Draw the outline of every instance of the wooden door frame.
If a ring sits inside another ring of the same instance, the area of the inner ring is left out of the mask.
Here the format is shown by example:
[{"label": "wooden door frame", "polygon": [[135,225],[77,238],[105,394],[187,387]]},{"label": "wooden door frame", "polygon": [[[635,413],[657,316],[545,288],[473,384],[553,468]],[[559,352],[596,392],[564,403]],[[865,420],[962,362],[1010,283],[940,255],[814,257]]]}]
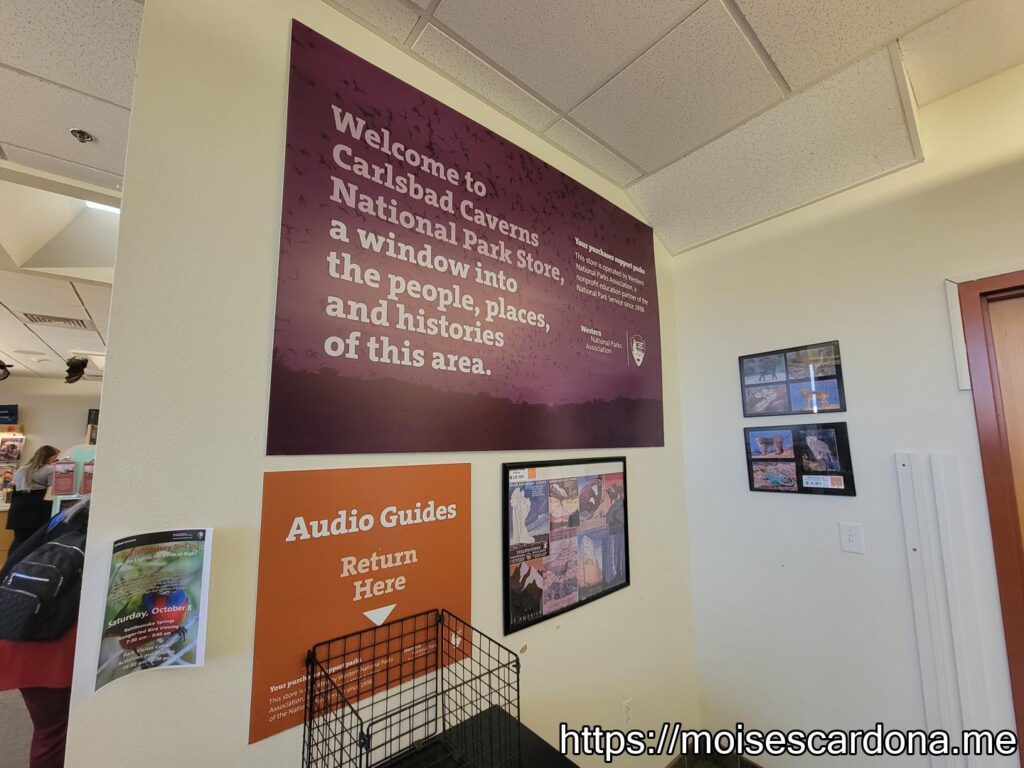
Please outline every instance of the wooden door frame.
[{"label": "wooden door frame", "polygon": [[996,366],[996,356],[989,312],[990,302],[1024,296],[1024,270],[960,283],[958,289],[979,439],[1006,645],[1017,730],[1018,734],[1024,734],[1024,545],[1012,471],[1011,457]]}]

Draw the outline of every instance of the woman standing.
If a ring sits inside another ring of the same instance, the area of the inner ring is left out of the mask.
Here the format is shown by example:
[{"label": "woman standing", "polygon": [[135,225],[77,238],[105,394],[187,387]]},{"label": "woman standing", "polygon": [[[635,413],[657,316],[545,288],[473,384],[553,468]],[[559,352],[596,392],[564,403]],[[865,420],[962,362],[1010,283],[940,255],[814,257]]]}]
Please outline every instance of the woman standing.
[{"label": "woman standing", "polygon": [[27,464],[17,470],[14,474],[15,492],[12,499],[7,521],[7,529],[14,531],[14,538],[9,549],[12,553],[50,519],[51,503],[45,500],[46,493],[52,483],[54,469],[53,465],[59,457],[59,450],[52,446],[46,445],[38,449]]}]

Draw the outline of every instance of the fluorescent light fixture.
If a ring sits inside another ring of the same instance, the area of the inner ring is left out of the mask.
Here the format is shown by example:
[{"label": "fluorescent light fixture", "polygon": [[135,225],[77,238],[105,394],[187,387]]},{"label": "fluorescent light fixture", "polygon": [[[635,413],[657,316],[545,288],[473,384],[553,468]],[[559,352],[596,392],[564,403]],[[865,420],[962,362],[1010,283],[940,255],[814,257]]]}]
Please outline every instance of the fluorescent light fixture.
[{"label": "fluorescent light fixture", "polygon": [[118,214],[121,212],[119,208],[87,200],[86,205],[89,209],[101,210]]}]

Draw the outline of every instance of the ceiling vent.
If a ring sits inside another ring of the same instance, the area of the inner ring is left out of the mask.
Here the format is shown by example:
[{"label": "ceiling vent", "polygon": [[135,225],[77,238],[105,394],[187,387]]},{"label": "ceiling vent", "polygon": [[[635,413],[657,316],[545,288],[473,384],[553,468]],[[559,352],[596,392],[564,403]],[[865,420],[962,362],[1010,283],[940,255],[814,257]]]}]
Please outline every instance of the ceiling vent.
[{"label": "ceiling vent", "polygon": [[38,314],[24,313],[25,321],[30,324],[56,328],[93,331],[95,330],[95,326],[92,321],[84,319],[62,317]]}]

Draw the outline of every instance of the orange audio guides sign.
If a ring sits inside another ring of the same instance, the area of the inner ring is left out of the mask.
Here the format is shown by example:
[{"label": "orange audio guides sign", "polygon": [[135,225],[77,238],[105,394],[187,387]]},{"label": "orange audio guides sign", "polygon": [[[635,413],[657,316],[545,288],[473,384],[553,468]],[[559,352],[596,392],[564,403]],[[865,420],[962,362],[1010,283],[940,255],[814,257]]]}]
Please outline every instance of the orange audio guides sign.
[{"label": "orange audio guides sign", "polygon": [[379,625],[385,621],[436,608],[445,608],[469,622],[471,605],[470,464],[416,466],[281,472],[265,472],[250,716],[250,744],[303,722],[305,653],[317,642]]}]

